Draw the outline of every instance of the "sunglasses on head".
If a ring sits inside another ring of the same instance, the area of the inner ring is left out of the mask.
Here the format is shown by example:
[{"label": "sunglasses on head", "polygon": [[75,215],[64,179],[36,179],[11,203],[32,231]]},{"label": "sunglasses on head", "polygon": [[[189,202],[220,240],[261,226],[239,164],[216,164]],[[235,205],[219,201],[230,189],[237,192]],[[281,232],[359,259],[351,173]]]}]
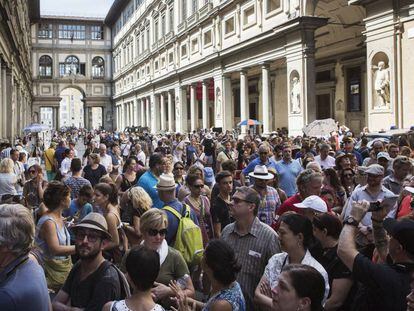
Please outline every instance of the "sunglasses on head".
[{"label": "sunglasses on head", "polygon": [[159,234],[161,236],[166,236],[167,232],[167,229],[163,228],[165,229],[158,230],[154,229],[150,229],[148,230],[148,234],[151,236],[157,236]]}]

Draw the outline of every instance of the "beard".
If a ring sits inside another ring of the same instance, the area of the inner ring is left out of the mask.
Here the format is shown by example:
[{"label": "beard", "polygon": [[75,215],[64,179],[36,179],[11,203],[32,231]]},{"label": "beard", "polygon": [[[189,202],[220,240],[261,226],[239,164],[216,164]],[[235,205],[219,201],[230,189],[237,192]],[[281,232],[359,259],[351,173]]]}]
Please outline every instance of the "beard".
[{"label": "beard", "polygon": [[92,260],[94,259],[101,254],[101,248],[88,248],[87,246],[79,245],[75,245],[76,254],[78,255],[80,259],[85,260]]}]

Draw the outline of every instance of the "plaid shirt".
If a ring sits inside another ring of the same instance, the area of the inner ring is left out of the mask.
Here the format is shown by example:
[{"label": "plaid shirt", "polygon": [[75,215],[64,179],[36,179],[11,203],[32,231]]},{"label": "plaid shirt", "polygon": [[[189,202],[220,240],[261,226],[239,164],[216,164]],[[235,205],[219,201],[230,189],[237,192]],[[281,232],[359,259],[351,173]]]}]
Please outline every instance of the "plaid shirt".
[{"label": "plaid shirt", "polygon": [[[267,187],[267,191],[265,196],[263,197],[259,194],[261,198],[257,217],[263,222],[269,225],[270,227],[274,222],[277,209],[281,206],[281,201],[278,193],[277,190],[272,187],[268,186]],[[254,189],[253,185],[251,187]]]}]

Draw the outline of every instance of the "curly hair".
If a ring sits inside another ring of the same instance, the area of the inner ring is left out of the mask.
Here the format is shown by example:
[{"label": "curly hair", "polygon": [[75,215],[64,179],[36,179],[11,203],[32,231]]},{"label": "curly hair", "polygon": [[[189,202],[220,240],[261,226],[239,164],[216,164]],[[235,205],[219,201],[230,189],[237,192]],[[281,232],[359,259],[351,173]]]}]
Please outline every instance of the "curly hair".
[{"label": "curly hair", "polygon": [[131,202],[132,204],[132,208],[138,211],[140,215],[142,214],[151,208],[153,203],[151,198],[145,190],[141,187],[137,186],[138,187],[133,187],[128,190],[128,198]]}]

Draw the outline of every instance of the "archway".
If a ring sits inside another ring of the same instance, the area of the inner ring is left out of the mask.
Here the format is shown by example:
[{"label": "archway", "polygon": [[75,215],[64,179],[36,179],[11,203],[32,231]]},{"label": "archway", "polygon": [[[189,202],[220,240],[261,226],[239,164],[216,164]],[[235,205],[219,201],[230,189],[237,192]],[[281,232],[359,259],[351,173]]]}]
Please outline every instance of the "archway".
[{"label": "archway", "polygon": [[61,97],[60,106],[59,120],[60,127],[70,127],[83,128],[85,124],[84,115],[84,103],[83,101],[84,97],[82,93],[79,89],[73,87],[69,87],[61,91],[60,96]]}]

